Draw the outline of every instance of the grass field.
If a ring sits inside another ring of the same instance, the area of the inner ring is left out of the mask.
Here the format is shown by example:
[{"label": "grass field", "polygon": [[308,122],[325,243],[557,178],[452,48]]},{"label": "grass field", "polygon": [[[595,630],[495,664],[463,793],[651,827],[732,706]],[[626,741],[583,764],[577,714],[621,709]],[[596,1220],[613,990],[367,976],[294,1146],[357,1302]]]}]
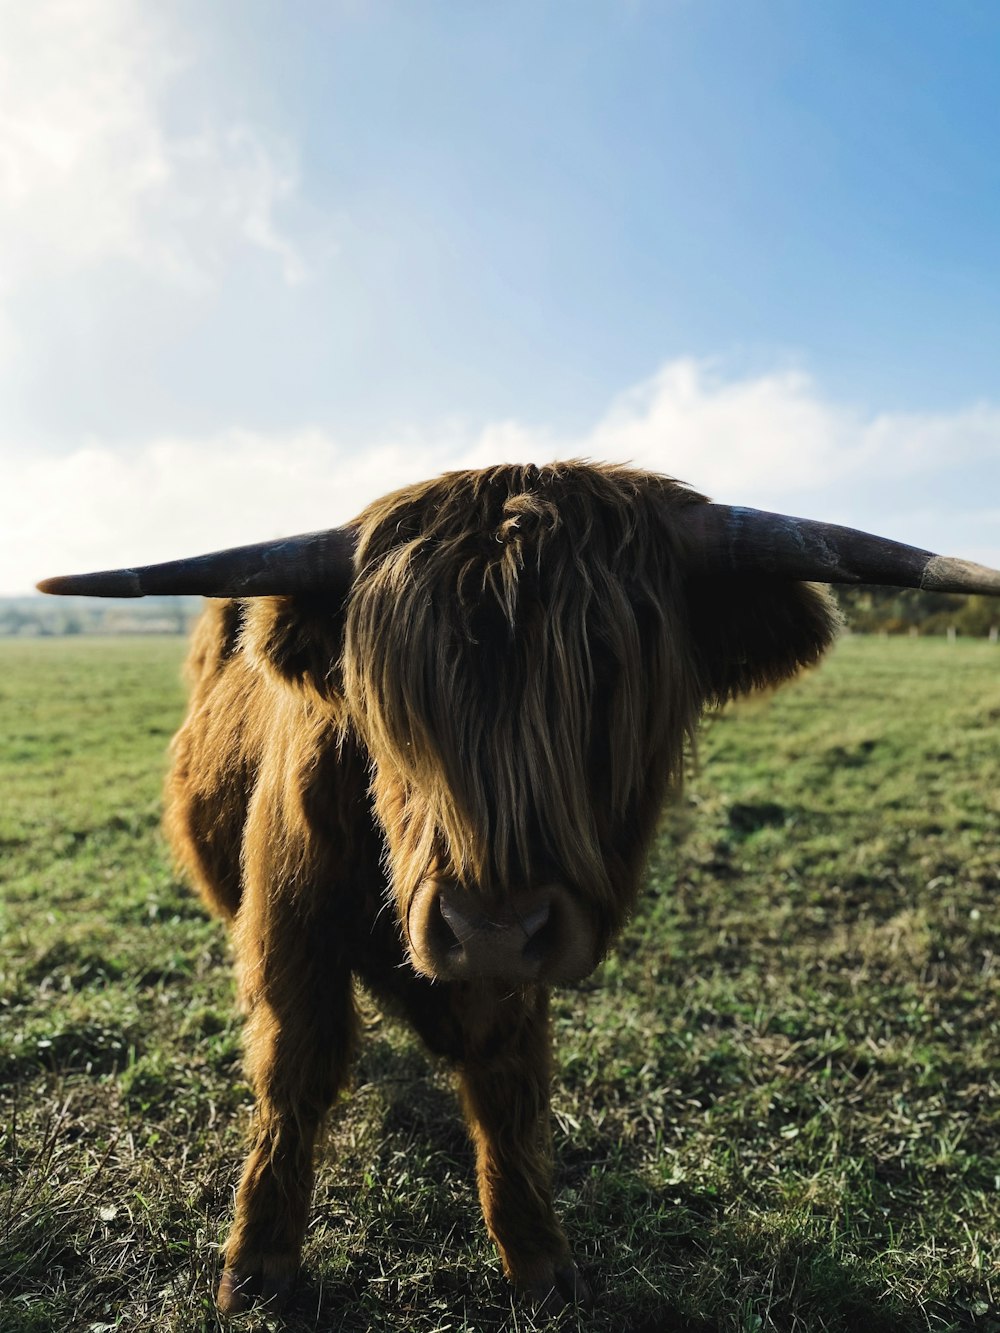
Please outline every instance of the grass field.
[{"label": "grass field", "polygon": [[[666,815],[641,908],[615,955],[589,982],[557,998],[556,1134],[562,1214],[598,1300],[589,1315],[564,1314],[558,1328],[646,1332],[1000,1330],[1000,651],[984,643],[847,638],[826,665],[775,696],[746,702],[708,721],[683,804]],[[249,1113],[224,935],[172,873],[157,829],[165,746],[182,710],[178,640],[0,640],[0,912],[0,1332],[217,1329],[211,1297]],[[319,1180],[303,1278],[285,1323],[289,1329],[454,1331],[551,1326],[514,1307],[480,1224],[469,1151],[445,1071],[428,1061],[403,1030],[371,1013],[353,1087],[334,1112]],[[255,1314],[234,1327],[269,1326]]]}]

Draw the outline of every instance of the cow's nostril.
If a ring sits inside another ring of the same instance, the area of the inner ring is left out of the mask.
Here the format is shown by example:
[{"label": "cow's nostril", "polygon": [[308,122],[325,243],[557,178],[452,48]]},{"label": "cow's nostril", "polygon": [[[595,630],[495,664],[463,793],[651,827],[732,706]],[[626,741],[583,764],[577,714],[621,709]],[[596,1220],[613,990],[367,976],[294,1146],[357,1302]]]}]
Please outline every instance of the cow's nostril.
[{"label": "cow's nostril", "polygon": [[474,930],[473,925],[445,899],[442,893],[437,899],[438,911],[431,924],[437,947],[447,953],[461,952],[465,942]]},{"label": "cow's nostril", "polygon": [[550,917],[550,903],[546,903],[518,919],[518,924],[528,942],[544,927]]},{"label": "cow's nostril", "polygon": [[442,893],[438,899],[439,912],[443,925],[451,937],[450,945],[463,945],[477,932],[477,924],[466,916]]},{"label": "cow's nostril", "polygon": [[546,904],[527,916],[521,924],[527,937],[522,953],[526,959],[539,962],[552,951],[556,944],[558,931],[556,918],[551,909],[551,904]]}]

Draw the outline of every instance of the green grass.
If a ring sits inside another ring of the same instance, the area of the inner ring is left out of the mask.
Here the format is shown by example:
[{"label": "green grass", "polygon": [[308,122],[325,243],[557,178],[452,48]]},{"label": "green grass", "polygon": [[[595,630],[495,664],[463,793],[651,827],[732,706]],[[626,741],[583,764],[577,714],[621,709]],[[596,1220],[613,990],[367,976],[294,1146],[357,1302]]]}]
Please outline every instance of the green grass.
[{"label": "green grass", "polygon": [[[614,956],[587,984],[558,996],[557,1146],[561,1211],[598,1300],[591,1314],[562,1316],[563,1330],[825,1331],[1000,1330],[1000,916],[1000,651],[984,643],[847,638],[827,664],[776,695],[743,703],[708,721],[683,802],[666,814],[641,907]],[[165,746],[183,708],[177,640],[0,640],[0,937],[0,1330],[218,1329],[211,1298],[249,1111],[224,934],[172,874],[158,830]],[[289,1330],[528,1330],[548,1324],[513,1305],[479,1221],[469,1151],[445,1071],[427,1060],[406,1032],[373,1012],[353,1087],[332,1116],[299,1292],[286,1322]],[[257,1314],[236,1327],[267,1327]]]}]

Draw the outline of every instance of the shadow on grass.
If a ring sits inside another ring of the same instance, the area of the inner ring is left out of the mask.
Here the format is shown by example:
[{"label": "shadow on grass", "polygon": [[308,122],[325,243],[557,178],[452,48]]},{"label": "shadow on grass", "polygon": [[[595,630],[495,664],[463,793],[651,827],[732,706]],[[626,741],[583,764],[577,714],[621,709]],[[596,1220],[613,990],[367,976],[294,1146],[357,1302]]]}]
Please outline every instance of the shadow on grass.
[{"label": "shadow on grass", "polygon": [[[651,1189],[626,1169],[609,1166],[619,1145],[606,1144],[573,1153],[568,1172],[556,1172],[563,1216],[582,1268],[596,1293],[593,1309],[544,1316],[515,1303],[487,1240],[475,1198],[473,1159],[454,1099],[446,1089],[406,1076],[388,1084],[383,1125],[365,1186],[336,1188],[328,1197],[328,1234],[315,1236],[309,1261],[281,1324],[291,1333],[336,1328],[346,1330],[447,1329],[461,1331],[559,1329],[595,1333],[835,1333],[925,1333],[990,1328],[965,1310],[905,1301],[886,1293],[893,1274],[850,1254],[837,1255],[827,1243],[741,1219],[738,1202],[676,1186]],[[347,1243],[337,1231],[346,1221]]]},{"label": "shadow on grass", "polygon": [[[615,1262],[583,1265],[595,1289],[595,1305],[588,1311],[567,1310],[555,1318],[537,1314],[515,1302],[495,1263],[462,1268],[438,1248],[441,1238],[427,1237],[424,1249],[441,1255],[442,1267],[427,1273],[427,1255],[383,1244],[378,1249],[352,1254],[343,1272],[305,1272],[281,1323],[291,1333],[337,1328],[347,1333],[413,1328],[466,1330],[487,1333],[504,1329],[554,1329],[624,1333],[760,1333],[782,1330],[816,1333],[897,1333],[996,1328],[961,1311],[933,1316],[916,1304],[887,1303],[882,1284],[863,1276],[819,1246],[792,1239],[776,1255],[774,1243],[764,1238],[758,1245],[732,1234],[724,1223],[672,1247],[670,1255],[651,1262],[651,1272],[640,1276],[634,1267],[622,1271]],[[649,1212],[662,1216],[660,1194],[652,1190],[636,1201]],[[651,1233],[645,1241],[654,1250],[658,1239]],[[674,1283],[674,1293],[657,1289]]]},{"label": "shadow on grass", "polygon": [[[975,1294],[955,1293],[951,1304],[900,1299],[901,1273],[878,1255],[858,1256],[752,1210],[739,1198],[674,1184],[654,1188],[641,1179],[612,1134],[566,1145],[556,1184],[568,1233],[596,1298],[593,1309],[547,1318],[515,1304],[481,1224],[473,1180],[473,1158],[453,1093],[409,1052],[394,1061],[385,1049],[366,1068],[381,1079],[360,1089],[358,1120],[342,1115],[333,1127],[332,1159],[321,1173],[304,1273],[282,1318],[259,1312],[229,1326],[210,1308],[219,1256],[211,1240],[229,1204],[228,1177],[236,1167],[221,1141],[211,1145],[212,1172],[196,1197],[146,1152],[110,1190],[97,1160],[90,1178],[83,1182],[69,1141],[77,1126],[58,1119],[48,1126],[29,1177],[14,1170],[0,1218],[0,1333],[36,1333],[70,1327],[169,1328],[177,1333],[233,1328],[238,1333],[274,1328],[289,1333],[362,1332],[463,1333],[545,1329],[602,1333],[934,1333],[963,1330],[998,1333],[1000,1325],[985,1308],[974,1319]],[[141,1193],[152,1199],[154,1178],[163,1186],[151,1212],[133,1219],[123,1203]],[[365,1130],[352,1149],[349,1141],[360,1125]]]}]

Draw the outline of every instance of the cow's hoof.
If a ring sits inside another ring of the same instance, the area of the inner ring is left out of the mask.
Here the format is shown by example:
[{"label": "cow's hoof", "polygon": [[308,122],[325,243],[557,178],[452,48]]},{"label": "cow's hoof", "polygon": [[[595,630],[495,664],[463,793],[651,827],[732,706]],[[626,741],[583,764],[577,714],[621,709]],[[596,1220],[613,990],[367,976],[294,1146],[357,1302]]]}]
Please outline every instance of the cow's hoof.
[{"label": "cow's hoof", "polygon": [[216,1299],[218,1310],[225,1315],[237,1315],[253,1308],[264,1307],[273,1312],[279,1312],[286,1303],[291,1293],[295,1278],[295,1273],[268,1271],[273,1267],[265,1262],[249,1272],[227,1267],[223,1273]]},{"label": "cow's hoof", "polygon": [[531,1282],[518,1283],[520,1289],[541,1312],[555,1314],[569,1306],[588,1307],[592,1305],[593,1297],[589,1286],[572,1261],[551,1264],[544,1273],[533,1275]]}]

